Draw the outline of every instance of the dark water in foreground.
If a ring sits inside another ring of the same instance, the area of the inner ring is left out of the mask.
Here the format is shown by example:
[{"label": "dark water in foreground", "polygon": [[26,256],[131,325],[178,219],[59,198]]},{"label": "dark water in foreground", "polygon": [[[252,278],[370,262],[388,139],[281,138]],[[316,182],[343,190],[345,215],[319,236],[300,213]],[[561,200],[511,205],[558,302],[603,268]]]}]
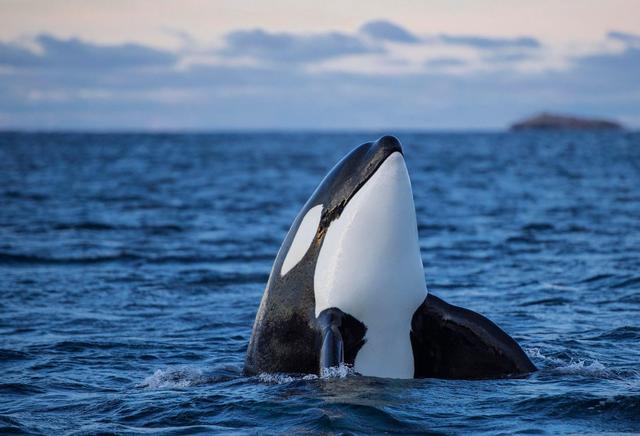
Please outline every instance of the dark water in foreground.
[{"label": "dark water in foreground", "polygon": [[242,432],[474,432],[503,433],[632,432],[640,429],[640,133],[475,134],[400,134],[413,184],[423,256],[430,291],[446,300],[485,313],[519,341],[541,370],[526,379],[492,381],[390,380],[353,376],[324,379],[265,375],[247,378],[240,372],[252,323],[274,257],[292,219],[326,171],[350,148],[377,137],[378,133],[339,134],[167,135],[0,135],[0,429],[35,433]]}]

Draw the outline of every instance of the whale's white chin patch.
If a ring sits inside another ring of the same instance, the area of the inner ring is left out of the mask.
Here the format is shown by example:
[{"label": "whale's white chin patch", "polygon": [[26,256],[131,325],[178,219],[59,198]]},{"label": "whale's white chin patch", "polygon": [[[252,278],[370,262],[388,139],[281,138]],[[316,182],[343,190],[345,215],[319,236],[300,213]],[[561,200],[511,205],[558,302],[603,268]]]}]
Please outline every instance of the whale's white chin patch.
[{"label": "whale's white chin patch", "polygon": [[327,308],[336,307],[362,321],[367,326],[366,341],[358,353],[355,362],[355,370],[364,375],[397,378],[412,378],[414,373],[413,354],[410,339],[411,318],[425,298],[427,293],[419,246],[415,210],[409,177],[402,154],[396,152],[389,156],[375,173],[351,199],[338,219],[329,225],[317,262],[314,279],[316,306],[316,316]]}]

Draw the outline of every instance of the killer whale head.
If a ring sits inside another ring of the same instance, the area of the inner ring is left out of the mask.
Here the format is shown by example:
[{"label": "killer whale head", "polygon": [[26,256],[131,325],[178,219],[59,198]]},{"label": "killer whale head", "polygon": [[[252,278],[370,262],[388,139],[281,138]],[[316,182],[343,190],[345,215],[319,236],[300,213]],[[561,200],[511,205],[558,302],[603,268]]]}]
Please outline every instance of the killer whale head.
[{"label": "killer whale head", "polygon": [[[355,148],[338,162],[323,179],[301,210],[291,226],[275,260],[272,275],[276,273],[283,277],[298,265],[313,246],[322,246],[329,229],[334,222],[338,221],[349,204],[355,204],[349,208],[350,212],[360,211],[359,215],[377,216],[387,220],[367,224],[376,226],[381,236],[397,235],[405,233],[417,240],[417,226],[415,222],[415,210],[410,183],[403,156],[403,149],[399,141],[393,136],[384,136],[376,141],[363,144]],[[412,219],[413,223],[406,228],[402,226]],[[366,195],[358,192],[367,191]],[[406,218],[402,223],[399,218]],[[351,233],[345,230],[344,235]]]},{"label": "killer whale head", "polygon": [[[361,347],[354,358],[355,369],[362,374],[389,377],[413,377],[413,361],[409,333],[412,315],[424,300],[427,293],[419,245],[414,202],[402,147],[396,137],[384,136],[376,141],[360,145],[339,161],[318,186],[293,223],[277,256],[267,289],[289,287],[291,292],[312,291],[312,316],[316,318],[325,310],[338,309],[362,323],[367,332]],[[379,358],[387,354],[389,359]]]}]

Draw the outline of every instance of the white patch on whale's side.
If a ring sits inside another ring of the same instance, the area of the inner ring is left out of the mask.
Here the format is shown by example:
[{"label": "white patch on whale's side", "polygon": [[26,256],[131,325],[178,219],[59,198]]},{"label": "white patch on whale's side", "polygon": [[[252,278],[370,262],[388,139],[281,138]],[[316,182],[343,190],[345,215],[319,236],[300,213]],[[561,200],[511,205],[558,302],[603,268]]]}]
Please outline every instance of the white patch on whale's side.
[{"label": "white patch on whale's side", "polygon": [[288,273],[304,256],[308,250],[316,234],[320,222],[323,205],[317,205],[310,209],[305,215],[299,226],[295,236],[290,246],[281,268],[281,277]]},{"label": "white patch on whale's side", "polygon": [[402,154],[396,152],[389,156],[375,173],[350,200],[338,219],[330,224],[317,260],[314,282],[316,304],[315,311],[316,317],[327,308],[336,307],[360,320],[367,328],[365,343],[356,356],[353,368],[362,375],[396,378],[414,378],[414,361],[410,337],[411,321],[414,313],[427,296],[426,286],[418,239],[416,216],[410,181]]}]

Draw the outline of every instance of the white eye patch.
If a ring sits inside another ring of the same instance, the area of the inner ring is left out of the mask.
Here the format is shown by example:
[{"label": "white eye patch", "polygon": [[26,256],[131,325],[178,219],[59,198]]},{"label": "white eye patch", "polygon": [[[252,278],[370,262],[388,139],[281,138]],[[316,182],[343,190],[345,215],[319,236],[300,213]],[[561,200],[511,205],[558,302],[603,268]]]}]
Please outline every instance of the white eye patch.
[{"label": "white eye patch", "polygon": [[286,274],[302,259],[308,250],[315,236],[321,219],[322,205],[316,205],[307,212],[299,226],[296,234],[290,246],[281,268],[281,277]]}]

